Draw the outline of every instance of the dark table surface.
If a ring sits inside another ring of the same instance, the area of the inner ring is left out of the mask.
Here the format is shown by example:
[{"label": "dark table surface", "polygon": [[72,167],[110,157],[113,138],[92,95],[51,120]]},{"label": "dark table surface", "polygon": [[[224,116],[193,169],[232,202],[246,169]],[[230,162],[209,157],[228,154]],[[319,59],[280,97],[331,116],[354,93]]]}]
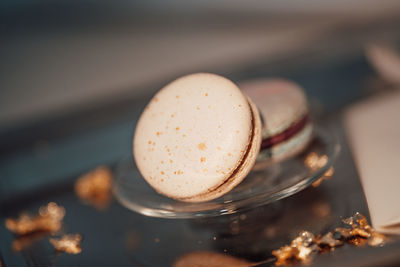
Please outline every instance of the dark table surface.
[{"label": "dark table surface", "polygon": [[[72,190],[74,182],[80,174],[102,164],[114,167],[123,159],[131,156],[131,140],[137,118],[152,93],[115,103],[69,114],[61,118],[48,119],[1,132],[0,141],[0,218],[0,259],[4,266],[113,266],[170,266],[179,256],[198,250],[224,253],[256,262],[271,258],[271,250],[288,243],[303,229],[318,234],[332,230],[340,224],[340,218],[352,216],[357,211],[369,217],[366,203],[342,124],[341,112],[347,105],[371,94],[371,85],[381,84],[360,50],[351,56],[310,64],[287,65],[281,69],[273,69],[270,64],[257,64],[226,75],[236,81],[257,77],[271,77],[278,76],[292,79],[304,87],[310,98],[312,111],[318,125],[338,135],[342,150],[335,164],[335,175],[316,188],[310,187],[301,192],[280,201],[242,213],[206,219],[167,219],[151,218],[132,212],[113,200],[108,209],[101,211],[80,202]],[[17,216],[21,211],[35,212],[39,207],[52,201],[65,207],[64,231],[83,234],[82,253],[74,255],[56,253],[45,237],[19,253],[12,251],[11,244],[15,237],[4,227],[4,218]],[[398,266],[400,243],[395,240],[388,245],[378,248],[365,247],[361,248],[346,246],[328,254],[316,257],[312,265],[319,266]],[[274,263],[264,263],[264,267]]]}]

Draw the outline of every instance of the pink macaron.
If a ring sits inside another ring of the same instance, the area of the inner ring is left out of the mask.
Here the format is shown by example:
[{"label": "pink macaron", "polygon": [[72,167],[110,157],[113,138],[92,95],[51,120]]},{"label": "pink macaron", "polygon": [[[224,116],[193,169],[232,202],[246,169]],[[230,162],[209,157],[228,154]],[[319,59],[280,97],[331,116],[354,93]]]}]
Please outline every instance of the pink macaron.
[{"label": "pink macaron", "polygon": [[302,88],[296,84],[290,81],[282,79],[257,79],[240,83],[239,86],[244,93],[249,96],[259,109],[263,124],[262,129],[262,143],[257,166],[262,166],[283,161],[300,153],[305,149],[312,139],[313,133],[313,126],[311,122],[307,103],[307,99]]}]

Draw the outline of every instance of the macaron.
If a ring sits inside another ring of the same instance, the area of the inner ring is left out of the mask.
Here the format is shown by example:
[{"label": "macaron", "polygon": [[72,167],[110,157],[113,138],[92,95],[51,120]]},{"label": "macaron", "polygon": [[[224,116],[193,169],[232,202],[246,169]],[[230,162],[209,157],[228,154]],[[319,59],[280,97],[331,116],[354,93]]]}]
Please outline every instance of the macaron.
[{"label": "macaron", "polygon": [[302,88],[293,82],[282,79],[257,79],[240,83],[239,86],[242,91],[252,99],[259,109],[262,121],[262,140],[260,153],[257,163],[257,167],[279,162],[299,154],[305,149],[312,139],[313,133],[313,127],[309,114],[306,96]]},{"label": "macaron", "polygon": [[183,255],[176,259],[174,263],[173,262],[173,267],[191,267],[196,266],[201,267],[199,266],[216,267],[226,266],[237,267],[248,267],[257,265],[257,264],[243,259],[231,256],[226,254],[209,251],[194,251]]},{"label": "macaron", "polygon": [[230,191],[244,179],[254,165],[261,146],[261,122],[258,110],[252,101],[232,82],[224,77],[208,73],[198,73],[182,77],[170,83],[156,93],[139,118],[133,140],[133,155],[139,171],[147,182],[159,193],[177,200],[189,202],[198,202],[211,200],[217,198]]}]

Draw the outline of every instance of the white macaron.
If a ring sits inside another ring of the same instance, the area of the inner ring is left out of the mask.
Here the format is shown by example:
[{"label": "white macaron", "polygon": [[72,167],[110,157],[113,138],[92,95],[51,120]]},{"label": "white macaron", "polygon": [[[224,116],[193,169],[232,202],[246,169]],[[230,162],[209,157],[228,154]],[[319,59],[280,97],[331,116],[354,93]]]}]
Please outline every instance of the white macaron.
[{"label": "white macaron", "polygon": [[185,76],[172,82],[156,93],[141,115],[136,128],[133,141],[133,153],[138,169],[147,182],[159,193],[178,200],[192,202],[206,201],[217,198],[229,191],[237,185],[244,179],[255,163],[261,144],[261,123],[257,108],[239,89],[234,83],[223,77],[214,74],[204,73],[198,73]]}]

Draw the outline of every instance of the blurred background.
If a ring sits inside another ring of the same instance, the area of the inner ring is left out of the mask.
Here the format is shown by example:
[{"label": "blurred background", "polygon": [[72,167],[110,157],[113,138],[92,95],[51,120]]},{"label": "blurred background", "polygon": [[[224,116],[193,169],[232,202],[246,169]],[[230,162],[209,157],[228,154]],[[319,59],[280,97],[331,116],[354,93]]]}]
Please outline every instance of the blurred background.
[{"label": "blurred background", "polygon": [[[5,0],[0,3],[0,176],[7,179],[0,179],[0,200],[21,192],[66,179],[100,164],[114,164],[123,158],[131,156],[131,141],[137,118],[151,96],[166,83],[185,74],[196,72],[210,72],[223,75],[236,82],[257,77],[281,77],[291,79],[304,87],[309,98],[314,116],[336,113],[348,104],[381,89],[383,82],[366,57],[366,48],[375,43],[382,43],[396,49],[400,43],[400,2],[396,0],[363,0],[323,2],[315,0],[229,1],[189,1],[167,0],[134,1],[116,0],[46,1]],[[374,59],[396,71],[397,66],[391,67],[392,56],[384,51],[382,59],[382,53],[375,53]]]},{"label": "blurred background", "polygon": [[140,1],[116,0],[47,1],[5,0],[0,5],[0,134],[23,125],[35,123],[44,119],[52,118],[129,98],[133,98],[139,94],[155,92],[163,83],[186,73],[203,71],[227,74],[249,65],[270,63],[277,69],[283,66],[282,59],[293,59],[307,53],[307,60],[302,60],[301,64],[313,64],[315,58],[319,61],[361,53],[366,43],[378,40],[392,42],[396,40],[400,16],[400,2],[396,0],[375,1],[371,0],[335,1],[302,0],[242,1],[236,0],[213,1],[209,0],[197,1],[160,0]]},{"label": "blurred background", "polygon": [[[342,122],[342,111],[361,99],[393,89],[400,83],[400,0],[340,0],[332,1],[310,0],[272,0],[268,1],[244,0],[201,1],[155,0],[139,1],[109,0],[1,0],[0,5],[0,266],[75,266],[78,262],[84,266],[110,266],[109,262],[118,266],[160,266],[159,262],[172,261],[183,252],[209,249],[230,254],[253,260],[271,257],[265,247],[276,248],[291,241],[299,231],[315,229],[315,234],[333,228],[340,219],[360,212],[368,216],[368,209]],[[309,98],[311,113],[316,124],[336,134],[343,149],[335,164],[335,176],[317,188],[311,188],[277,203],[280,214],[273,218],[264,210],[253,212],[267,217],[253,220],[258,226],[250,224],[247,228],[255,232],[247,240],[239,235],[227,236],[224,228],[219,239],[213,239],[216,224],[211,227],[185,220],[165,220],[148,217],[129,211],[114,200],[108,210],[101,212],[82,204],[72,191],[79,175],[101,165],[109,166],[114,172],[124,161],[132,163],[132,137],[138,117],[148,101],[157,90],[175,78],[194,72],[210,72],[223,75],[236,82],[259,77],[280,77],[292,80],[304,88]],[[83,251],[80,255],[57,255],[46,239],[18,254],[10,248],[15,236],[5,228],[3,218],[16,216],[22,211],[36,212],[38,207],[52,201],[64,206],[67,212],[65,224],[68,231],[84,234]],[[331,257],[321,257],[315,266],[398,266],[399,242],[374,250],[345,249]],[[282,231],[272,240],[260,234],[275,222]],[[327,218],[312,214],[313,204],[328,206]],[[394,261],[393,265],[385,264],[384,258]],[[127,236],[133,240],[127,247]]]}]

